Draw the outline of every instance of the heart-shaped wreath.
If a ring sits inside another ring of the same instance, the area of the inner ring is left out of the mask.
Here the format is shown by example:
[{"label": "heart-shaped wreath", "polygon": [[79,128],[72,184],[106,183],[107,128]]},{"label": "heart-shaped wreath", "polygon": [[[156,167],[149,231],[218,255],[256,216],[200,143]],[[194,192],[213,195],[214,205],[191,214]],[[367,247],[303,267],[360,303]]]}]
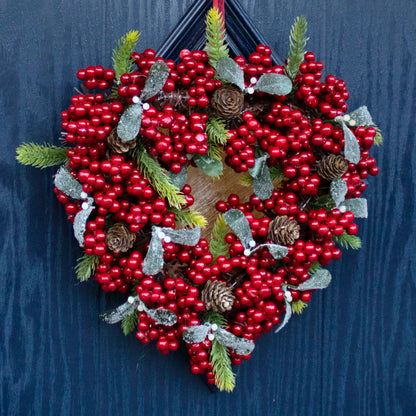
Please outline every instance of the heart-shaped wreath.
[{"label": "heart-shaped wreath", "polygon": [[[367,203],[361,196],[368,175],[377,175],[378,169],[369,151],[372,145],[381,143],[382,138],[365,106],[346,115],[349,94],[343,81],[330,74],[322,81],[323,64],[310,52],[305,53],[306,22],[303,16],[296,20],[291,31],[289,56],[284,66],[273,65],[269,46],[259,45],[247,60],[240,56],[230,59],[220,12],[212,8],[207,17],[207,43],[204,50],[181,51],[179,63],[159,57],[150,48],[141,53],[133,52],[139,37],[135,30],[126,34],[113,52],[114,70],[92,65],[77,72],[86,93],[73,96],[68,110],[61,113],[64,146],[22,144],[17,151],[20,163],[43,167],[62,164],[54,179],[56,193],[74,227],[75,237],[85,252],[76,266],[77,277],[83,281],[93,276],[105,292],[117,291],[130,294],[126,302],[113,311],[102,315],[107,323],[121,322],[125,334],[134,331],[141,342],[155,341],[163,355],[179,348],[181,340],[187,344],[193,374],[205,374],[209,382],[222,390],[230,391],[236,386],[232,367],[249,358],[258,337],[276,327],[279,332],[294,313],[300,313],[307,305],[314,290],[327,287],[331,279],[330,273],[322,267],[341,257],[339,246],[357,248],[361,246],[354,218],[367,217]],[[234,193],[216,202],[217,217],[209,241],[199,235],[207,220],[191,208],[195,199],[187,182],[188,166],[196,167],[208,176],[210,182],[222,174],[224,162],[244,184],[252,188],[251,196],[244,200]]]}]

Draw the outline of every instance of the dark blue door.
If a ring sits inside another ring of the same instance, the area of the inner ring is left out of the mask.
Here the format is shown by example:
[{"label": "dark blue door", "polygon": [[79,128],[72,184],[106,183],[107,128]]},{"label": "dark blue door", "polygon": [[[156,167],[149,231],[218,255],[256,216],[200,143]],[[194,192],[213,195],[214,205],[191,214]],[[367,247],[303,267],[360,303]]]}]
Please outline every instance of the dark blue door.
[{"label": "dark blue door", "polygon": [[281,333],[265,335],[258,343],[251,359],[239,367],[235,393],[211,393],[204,381],[190,373],[187,357],[179,352],[162,357],[153,345],[142,346],[133,335],[124,338],[118,326],[109,326],[100,321],[97,315],[115,304],[92,281],[79,285],[74,276],[74,263],[80,253],[62,208],[55,199],[51,178],[53,170],[38,171],[15,163],[15,147],[26,141],[57,143],[60,132],[60,112],[69,105],[78,68],[99,64],[109,66],[115,41],[131,28],[142,31],[139,49],[158,48],[193,1],[122,1],[2,0],[0,4],[0,104],[1,124],[0,227],[2,238],[0,254],[0,310],[2,315],[0,357],[0,415],[225,415],[310,415],[355,415],[416,415],[416,280],[415,205],[416,185],[415,106],[416,86],[416,2],[407,0],[388,1],[336,0],[327,2],[243,0],[239,1],[279,57],[287,54],[289,29],[296,15],[306,14],[309,25],[309,46],[328,71],[345,80],[350,92],[350,109],[366,104],[383,132],[385,144],[374,152],[382,173],[370,183],[368,192],[369,220],[359,222],[363,250],[346,253],[331,269],[335,280],[324,293],[316,294],[306,312],[292,321]]}]

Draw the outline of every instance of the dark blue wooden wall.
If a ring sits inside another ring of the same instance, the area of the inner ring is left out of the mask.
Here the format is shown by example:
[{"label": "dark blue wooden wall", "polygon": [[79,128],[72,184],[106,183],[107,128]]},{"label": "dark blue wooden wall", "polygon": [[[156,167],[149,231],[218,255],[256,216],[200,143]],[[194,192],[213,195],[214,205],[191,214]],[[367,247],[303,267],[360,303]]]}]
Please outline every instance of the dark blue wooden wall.
[{"label": "dark blue wooden wall", "polygon": [[251,360],[240,366],[234,394],[210,393],[203,380],[191,374],[186,357],[178,353],[162,357],[153,345],[143,346],[132,336],[125,338],[118,327],[99,322],[98,314],[113,304],[93,282],[79,284],[74,277],[73,264],[80,253],[68,222],[52,191],[52,169],[41,171],[16,165],[15,147],[25,141],[56,142],[60,132],[60,112],[68,106],[77,69],[92,64],[109,65],[114,42],[129,29],[137,28],[142,32],[140,48],[158,47],[193,1],[141,0],[74,0],[0,0],[0,231],[0,381],[0,415],[144,415],[148,416],[193,415],[292,415],[313,416],[416,415],[416,269],[415,146],[416,3],[412,0],[292,0],[288,1],[240,0],[242,5],[280,57],[287,54],[289,29],[296,15],[305,14],[309,23],[310,47],[325,64],[327,70],[346,80],[351,95],[350,110],[366,103],[385,136],[385,145],[374,152],[382,173],[369,184],[369,220],[359,222],[364,249],[347,253],[331,268],[335,278],[328,290],[314,296],[305,314],[292,320],[282,333],[265,335],[257,345]]}]

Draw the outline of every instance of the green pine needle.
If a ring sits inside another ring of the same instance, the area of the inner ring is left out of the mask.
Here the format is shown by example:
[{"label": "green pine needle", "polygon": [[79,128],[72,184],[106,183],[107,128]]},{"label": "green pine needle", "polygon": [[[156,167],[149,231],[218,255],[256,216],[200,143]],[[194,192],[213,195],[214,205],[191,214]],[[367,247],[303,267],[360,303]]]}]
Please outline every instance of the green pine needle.
[{"label": "green pine needle", "polygon": [[373,127],[376,129],[376,136],[374,138],[374,144],[377,146],[379,146],[383,144],[383,138],[381,132],[381,131],[377,126]]},{"label": "green pine needle", "polygon": [[312,263],[309,270],[309,274],[310,276],[317,272],[321,267],[319,262],[317,261]]},{"label": "green pine needle", "polygon": [[354,235],[349,235],[345,230],[344,233],[340,236],[335,236],[333,237],[333,241],[341,245],[341,247],[346,248],[346,249],[351,248],[355,250],[359,249],[362,247],[361,240],[358,236]]},{"label": "green pine needle", "polygon": [[223,215],[219,215],[213,227],[211,238],[209,245],[210,247],[210,251],[214,258],[214,263],[219,256],[227,256],[229,252],[229,244],[225,242],[225,236],[231,231],[225,220]]},{"label": "green pine needle", "polygon": [[176,219],[178,222],[185,226],[189,226],[191,228],[198,226],[205,228],[207,224],[207,220],[203,215],[198,212],[187,209],[183,210],[174,208],[170,210],[175,213]]},{"label": "green pine needle", "polygon": [[223,154],[223,147],[227,142],[229,136],[229,132],[226,128],[225,121],[220,118],[216,116],[211,116],[206,124],[206,132],[208,136],[208,149],[207,156],[213,159],[218,160],[222,160]]},{"label": "green pine needle", "polygon": [[78,280],[82,281],[87,281],[95,272],[95,270],[99,262],[99,258],[95,255],[88,255],[84,253],[82,257],[77,260],[77,265],[75,266],[75,270]]},{"label": "green pine needle", "polygon": [[222,15],[216,8],[211,8],[207,14],[206,25],[206,44],[205,49],[208,55],[210,64],[215,67],[216,63],[220,58],[229,56],[228,46],[225,42],[226,38],[225,34],[225,30],[223,28],[224,24],[224,20]]},{"label": "green pine needle", "polygon": [[131,58],[131,54],[133,53],[140,36],[140,33],[137,31],[130,31],[123,36],[119,41],[117,45],[117,48],[113,50],[112,58],[113,62],[113,67],[116,75],[116,79],[117,83],[120,83],[120,76],[125,73],[130,73],[132,70],[133,61]]},{"label": "green pine needle", "polygon": [[[212,370],[214,374],[216,387],[217,386],[220,391],[232,392],[236,384],[235,379],[235,375],[232,370],[232,364],[228,349],[223,345],[214,339],[212,343],[210,354],[210,359],[212,366]],[[220,327],[226,327],[227,321],[219,312],[210,312],[207,317],[207,323],[216,324]]]},{"label": "green pine needle", "polygon": [[308,38],[306,37],[307,29],[307,22],[305,16],[301,16],[296,18],[295,22],[292,26],[289,41],[290,39],[290,46],[288,58],[285,67],[286,74],[293,80],[299,72],[299,67],[302,62],[304,58],[306,45]]},{"label": "green pine needle", "polygon": [[67,153],[68,147],[61,147],[48,144],[24,143],[16,149],[17,154],[16,158],[21,164],[33,166],[41,169],[52,166],[64,164],[68,160]]},{"label": "green pine needle", "polygon": [[146,177],[149,182],[156,191],[162,198],[166,198],[171,207],[180,208],[180,206],[186,204],[186,201],[184,196],[177,187],[173,185],[170,178],[165,169],[162,168],[158,162],[149,155],[143,146],[139,146],[134,150],[133,155],[136,159],[138,168],[141,174]]},{"label": "green pine needle", "polygon": [[300,314],[298,315],[302,314],[303,310],[308,307],[308,304],[302,301],[302,300],[299,300],[292,302],[291,305],[293,313]]},{"label": "green pine needle", "polygon": [[121,326],[124,335],[126,336],[130,333],[136,329],[139,322],[138,312],[134,311],[131,315],[126,316],[122,321]]},{"label": "green pine needle", "polygon": [[222,145],[226,144],[229,136],[229,132],[226,128],[225,120],[222,119],[217,116],[211,116],[206,124],[206,132],[208,136],[209,140],[217,144]]}]

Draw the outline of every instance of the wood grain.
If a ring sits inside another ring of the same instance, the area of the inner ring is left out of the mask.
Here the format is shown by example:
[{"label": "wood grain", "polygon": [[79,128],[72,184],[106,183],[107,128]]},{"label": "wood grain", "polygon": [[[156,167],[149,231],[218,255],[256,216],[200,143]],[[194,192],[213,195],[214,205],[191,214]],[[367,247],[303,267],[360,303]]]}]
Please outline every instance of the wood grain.
[{"label": "wood grain", "polygon": [[366,103],[385,136],[385,145],[374,152],[382,173],[375,179],[370,178],[367,196],[370,209],[369,220],[359,222],[364,248],[358,252],[347,252],[331,269],[335,279],[325,292],[315,294],[305,314],[292,320],[282,333],[265,335],[257,344],[251,360],[240,365],[234,394],[210,393],[203,380],[191,374],[185,353],[161,356],[153,345],[143,346],[132,336],[124,338],[119,327],[100,323],[98,314],[123,300],[104,295],[93,282],[77,284],[72,267],[80,252],[53,192],[51,178],[53,170],[38,171],[15,164],[15,147],[27,140],[56,142],[60,132],[59,112],[69,105],[77,69],[98,63],[109,67],[115,40],[133,27],[142,31],[140,48],[158,47],[193,1],[166,1],[158,0],[65,2],[61,0],[0,1],[0,73],[3,83],[0,93],[1,138],[0,143],[0,224],[3,238],[0,243],[0,310],[3,318],[0,327],[0,415],[145,415],[149,416],[192,415],[280,415],[411,416],[416,414],[416,319],[415,194],[415,96],[416,4],[407,0],[365,2],[358,0],[289,1],[243,0],[239,1],[279,56],[287,55],[289,27],[297,15],[305,14],[309,23],[310,48],[325,65],[324,74],[333,73],[346,81],[350,92],[350,110]]}]

